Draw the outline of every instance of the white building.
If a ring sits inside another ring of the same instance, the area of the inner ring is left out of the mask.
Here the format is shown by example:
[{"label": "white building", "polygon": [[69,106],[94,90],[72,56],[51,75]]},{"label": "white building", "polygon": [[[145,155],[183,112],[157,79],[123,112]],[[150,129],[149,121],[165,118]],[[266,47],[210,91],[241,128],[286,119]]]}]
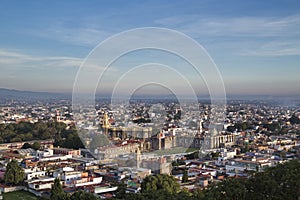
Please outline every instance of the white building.
[{"label": "white building", "polygon": [[26,180],[38,179],[40,177],[45,177],[46,176],[46,172],[44,171],[35,171],[37,172],[33,172],[26,174]]},{"label": "white building", "polygon": [[37,180],[32,180],[28,181],[28,188],[33,190],[38,191],[46,189],[51,189],[51,188],[54,183],[54,179],[56,178],[50,177],[42,177],[44,178],[35,179]]}]

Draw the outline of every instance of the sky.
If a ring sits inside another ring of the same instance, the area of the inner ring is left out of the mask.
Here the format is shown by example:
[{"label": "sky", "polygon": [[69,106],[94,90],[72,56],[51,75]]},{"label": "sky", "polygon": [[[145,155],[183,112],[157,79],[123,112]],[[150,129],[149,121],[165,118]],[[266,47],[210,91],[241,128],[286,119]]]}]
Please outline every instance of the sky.
[{"label": "sky", "polygon": [[[21,1],[13,0],[2,0],[0,8],[0,88],[36,91],[63,92],[72,92],[78,71],[80,67],[99,43],[112,36],[133,29],[147,27],[156,27],[174,30],[184,34],[197,42],[204,48],[219,70],[227,94],[256,95],[300,95],[300,1],[284,0],[221,1],[209,0],[140,1],[134,0],[87,1],[81,0],[72,1],[46,0],[42,1],[34,0]],[[113,63],[111,67],[99,82],[98,91],[105,93],[111,91],[117,81],[124,80],[122,84],[123,89],[139,80],[145,80],[145,89],[148,82],[154,81],[149,77],[156,77],[155,81],[162,80],[171,84],[184,94],[183,80],[188,80],[196,92],[204,94],[209,90],[205,78],[213,81],[214,77],[206,77],[196,76],[190,65],[174,55],[167,52],[146,49],[129,53]],[[123,74],[128,74],[133,68],[148,63],[157,63],[152,70],[146,67],[136,71],[126,78]],[[161,41],[169,37],[163,34],[156,37]],[[174,40],[174,47],[183,45]],[[157,69],[158,65],[163,68],[161,72]],[[176,79],[176,73],[181,75]]]}]

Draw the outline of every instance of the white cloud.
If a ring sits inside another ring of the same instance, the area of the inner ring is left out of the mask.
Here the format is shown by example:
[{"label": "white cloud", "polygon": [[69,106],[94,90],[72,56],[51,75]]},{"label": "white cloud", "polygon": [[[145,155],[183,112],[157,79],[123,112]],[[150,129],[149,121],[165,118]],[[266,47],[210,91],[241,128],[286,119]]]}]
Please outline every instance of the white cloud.
[{"label": "white cloud", "polygon": [[[36,56],[23,53],[17,50],[0,49],[0,67],[1,71],[0,78],[0,84],[2,87],[15,88],[27,90],[54,91],[70,91],[73,86],[76,74],[83,61],[83,58],[60,56]],[[91,74],[96,73],[104,69],[96,63],[87,63],[89,64],[84,66]],[[109,68],[109,71],[116,71],[116,68]]]},{"label": "white cloud", "polygon": [[292,41],[280,42],[276,42],[272,41],[264,44],[254,50],[250,50],[242,52],[241,55],[248,56],[287,56],[300,55],[300,41]]},{"label": "white cloud", "polygon": [[[43,27],[36,29],[27,30],[23,30],[23,32],[29,34],[40,37],[73,45],[93,47],[106,38],[112,34],[107,31],[106,27],[102,24],[104,23],[99,20],[95,21],[95,19],[80,19],[76,21],[72,21],[75,19],[51,19],[48,26]],[[74,26],[75,23],[78,26]]]},{"label": "white cloud", "polygon": [[[219,40],[209,44],[216,49],[230,49],[233,54],[240,56],[279,56],[300,55],[300,14],[282,17],[243,17],[221,18],[203,18],[199,15],[187,15],[177,16],[156,20],[155,23],[165,26],[173,27],[195,38],[204,40],[207,38],[217,39]],[[225,38],[231,38],[228,40]]]},{"label": "white cloud", "polygon": [[199,15],[183,15],[181,16],[177,16],[156,20],[155,23],[161,25],[176,28],[186,33],[199,36],[203,35],[220,36],[285,36],[289,35],[298,36],[300,32],[300,15],[294,15],[280,18],[278,17],[245,17],[223,18],[203,18]]},{"label": "white cloud", "polygon": [[81,58],[69,57],[54,57],[40,56],[36,56],[25,54],[15,50],[0,49],[0,66],[3,70],[3,68],[7,68],[12,69],[12,68],[21,70],[28,69],[42,69],[46,67],[48,68],[50,65],[53,69],[66,68],[75,68],[79,67],[82,61],[82,59]]}]

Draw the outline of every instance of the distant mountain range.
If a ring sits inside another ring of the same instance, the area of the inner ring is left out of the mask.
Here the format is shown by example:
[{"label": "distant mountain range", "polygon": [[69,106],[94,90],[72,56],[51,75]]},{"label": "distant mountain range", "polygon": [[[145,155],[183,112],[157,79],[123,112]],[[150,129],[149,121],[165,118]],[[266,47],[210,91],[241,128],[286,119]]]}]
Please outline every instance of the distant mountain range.
[{"label": "distant mountain range", "polygon": [[[46,92],[42,92],[24,91],[12,89],[0,88],[0,100],[16,99],[25,100],[72,100],[72,93],[62,93]],[[283,96],[276,95],[278,96],[264,95],[227,95],[227,101],[234,100],[251,100],[278,101],[284,104],[288,104],[295,103],[299,106],[300,97],[299,95],[287,96]],[[130,99],[138,99],[142,100],[149,99],[176,99],[175,95],[168,94],[166,95],[133,95]],[[96,94],[96,99],[110,99],[111,95],[109,94]],[[202,96],[198,96],[198,100],[210,100],[210,95],[204,95]]]},{"label": "distant mountain range", "polygon": [[9,89],[4,88],[0,88],[0,99],[25,99],[23,100],[30,99],[39,99],[43,100],[48,99],[71,99],[71,94],[58,93],[44,92],[23,91],[19,90]]}]

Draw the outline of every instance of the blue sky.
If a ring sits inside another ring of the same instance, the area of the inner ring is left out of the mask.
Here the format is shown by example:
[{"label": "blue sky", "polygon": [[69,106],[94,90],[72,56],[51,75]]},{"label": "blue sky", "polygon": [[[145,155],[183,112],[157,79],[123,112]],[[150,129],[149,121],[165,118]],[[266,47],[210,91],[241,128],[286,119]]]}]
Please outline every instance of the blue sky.
[{"label": "blue sky", "polygon": [[[129,29],[144,27],[159,27],[177,30],[196,40],[206,49],[220,70],[228,94],[252,94],[285,95],[300,94],[300,65],[300,1],[278,1],[274,0],[266,1],[219,1],[211,0],[203,1],[199,0],[191,1],[84,1],[22,1],[2,0],[0,10],[0,87],[23,90],[42,91],[71,92],[78,69],[83,60],[95,46],[108,37]],[[127,58],[115,65],[115,70],[124,66],[128,69],[137,63],[141,63],[141,57],[155,57],[166,60],[170,66],[174,65],[180,70],[184,71],[184,64],[180,67],[177,61],[153,52],[144,52]],[[186,78],[192,80],[193,74],[185,74]],[[200,80],[199,87],[205,87]],[[171,80],[173,77],[164,77]],[[114,69],[110,73],[114,73]]]}]

